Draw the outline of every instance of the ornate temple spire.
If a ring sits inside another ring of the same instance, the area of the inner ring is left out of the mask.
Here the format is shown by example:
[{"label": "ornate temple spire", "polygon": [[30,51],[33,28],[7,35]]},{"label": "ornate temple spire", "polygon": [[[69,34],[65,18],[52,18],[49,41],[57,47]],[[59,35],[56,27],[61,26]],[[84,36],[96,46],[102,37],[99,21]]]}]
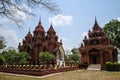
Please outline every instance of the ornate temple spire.
[{"label": "ornate temple spire", "polygon": [[40,32],[38,31],[42,32],[40,31],[45,32],[43,27],[41,23],[41,16],[39,19],[39,22],[37,26],[36,27],[34,32],[37,32],[35,31]]},{"label": "ornate temple spire", "polygon": [[55,34],[55,31],[53,27],[52,23],[52,21],[49,29],[48,32],[54,32]]},{"label": "ornate temple spire", "polygon": [[94,31],[101,29],[98,24],[96,17],[95,15],[95,20],[93,28]]},{"label": "ornate temple spire", "polygon": [[99,27],[99,26],[95,15],[95,25]]},{"label": "ornate temple spire", "polygon": [[26,34],[26,37],[32,37],[32,35],[30,31],[30,26],[29,29],[27,36]]}]

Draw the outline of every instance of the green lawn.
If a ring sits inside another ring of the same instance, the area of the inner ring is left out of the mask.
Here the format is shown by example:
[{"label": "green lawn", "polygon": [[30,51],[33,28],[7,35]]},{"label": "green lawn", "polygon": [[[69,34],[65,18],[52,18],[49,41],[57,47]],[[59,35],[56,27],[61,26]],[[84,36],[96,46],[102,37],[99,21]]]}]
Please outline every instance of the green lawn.
[{"label": "green lawn", "polygon": [[120,72],[115,72],[101,71],[94,71],[80,70],[76,70],[74,71],[62,72],[62,73],[46,77],[42,78],[44,77],[41,78],[40,76],[40,78],[36,77],[32,77],[18,76],[11,75],[5,74],[0,73],[0,80],[120,80]]}]

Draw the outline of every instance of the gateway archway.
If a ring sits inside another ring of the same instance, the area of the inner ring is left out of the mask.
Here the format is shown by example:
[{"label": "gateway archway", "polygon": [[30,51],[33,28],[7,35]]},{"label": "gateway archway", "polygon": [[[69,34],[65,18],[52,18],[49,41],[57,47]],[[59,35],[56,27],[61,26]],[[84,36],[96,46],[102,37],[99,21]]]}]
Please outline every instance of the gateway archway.
[{"label": "gateway archway", "polygon": [[88,54],[89,52],[89,64],[99,64],[101,62],[99,61],[100,59],[99,53],[100,54],[99,50],[95,49],[90,49],[92,50],[89,50]]}]

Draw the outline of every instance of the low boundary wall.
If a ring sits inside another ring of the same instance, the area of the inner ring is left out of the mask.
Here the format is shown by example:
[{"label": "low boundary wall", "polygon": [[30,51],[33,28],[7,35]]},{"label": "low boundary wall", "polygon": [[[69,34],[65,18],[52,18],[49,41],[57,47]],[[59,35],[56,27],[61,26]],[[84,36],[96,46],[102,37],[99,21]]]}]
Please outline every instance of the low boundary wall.
[{"label": "low boundary wall", "polygon": [[49,74],[57,73],[62,72],[74,70],[76,70],[80,68],[77,66],[67,66],[63,68],[55,68],[57,69],[53,68],[45,69],[46,68],[42,69],[38,66],[36,67],[29,68],[31,67],[28,68],[24,67],[23,68],[15,67],[2,67],[0,68],[0,72],[10,73],[21,74],[28,75],[41,76]]}]

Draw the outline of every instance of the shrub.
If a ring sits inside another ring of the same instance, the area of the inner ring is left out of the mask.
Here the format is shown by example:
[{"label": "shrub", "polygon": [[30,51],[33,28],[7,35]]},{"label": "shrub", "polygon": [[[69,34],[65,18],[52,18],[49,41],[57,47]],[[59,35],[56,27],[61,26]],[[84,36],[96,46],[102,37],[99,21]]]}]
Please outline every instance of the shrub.
[{"label": "shrub", "polygon": [[111,71],[120,71],[120,63],[116,62],[112,63],[113,62],[106,62],[106,70]]},{"label": "shrub", "polygon": [[120,71],[120,63],[116,62],[113,63],[114,69],[114,71]]},{"label": "shrub", "polygon": [[0,56],[0,66],[4,64],[6,62],[5,58],[1,55]]},{"label": "shrub", "polygon": [[80,61],[80,58],[78,54],[73,54],[69,55],[69,60],[70,62],[73,61],[77,63],[81,62]]},{"label": "shrub", "polygon": [[42,61],[47,62],[47,63],[51,61],[54,61],[55,59],[55,55],[48,52],[41,52],[39,55],[39,60]]},{"label": "shrub", "polygon": [[113,71],[113,66],[112,62],[106,62],[106,70],[111,71]]}]

